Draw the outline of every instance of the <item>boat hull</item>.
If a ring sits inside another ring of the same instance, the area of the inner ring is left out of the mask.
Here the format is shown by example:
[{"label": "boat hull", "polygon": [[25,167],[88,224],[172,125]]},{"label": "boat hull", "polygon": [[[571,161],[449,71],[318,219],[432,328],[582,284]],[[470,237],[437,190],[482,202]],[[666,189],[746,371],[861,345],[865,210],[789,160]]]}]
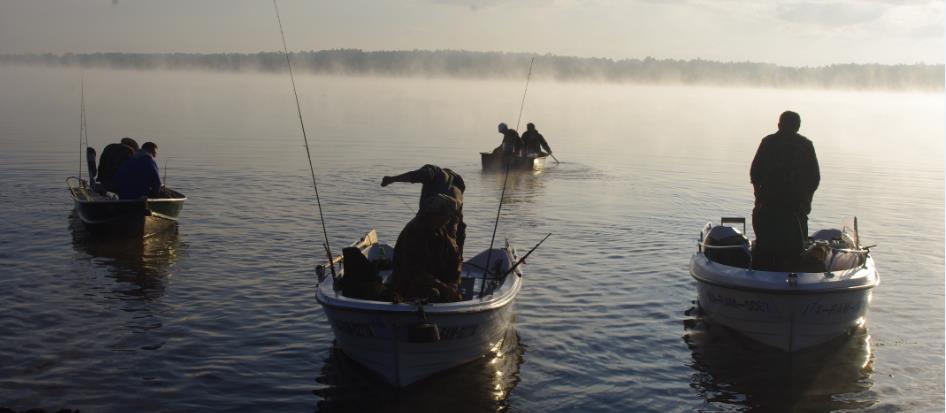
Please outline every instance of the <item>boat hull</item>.
[{"label": "boat hull", "polygon": [[88,189],[83,181],[78,185],[70,185],[70,190],[73,196],[76,214],[91,232],[107,234],[134,236],[150,236],[167,230],[176,226],[177,221],[187,197],[173,190],[165,189],[170,198],[162,198],[127,200],[112,199],[98,194]]},{"label": "boat hull", "polygon": [[[336,344],[347,356],[376,374],[392,386],[404,387],[441,372],[475,360],[499,350],[514,318],[514,304],[522,285],[522,274],[519,268],[512,267],[517,258],[514,251],[508,247],[484,251],[464,262],[460,277],[460,294],[464,299],[458,302],[438,303],[399,303],[351,298],[336,290],[334,276],[323,278],[317,289],[316,299],[321,304],[336,338]],[[393,253],[394,247],[377,243],[377,236],[373,230],[355,244],[369,260],[377,262],[379,258]],[[485,283],[483,273],[484,268],[491,268],[490,276]],[[382,279],[390,275],[390,270],[382,270]],[[500,279],[494,279],[495,274],[506,274]],[[339,279],[345,276],[343,270],[338,272]]]},{"label": "boat hull", "polygon": [[699,309],[702,316],[717,324],[721,324],[763,344],[789,352],[794,352],[826,342],[865,325],[873,288],[879,282],[870,257],[863,268],[837,274],[829,273],[782,273],[735,268],[710,261],[698,252],[692,259],[690,271],[697,283]]},{"label": "boat hull", "polygon": [[512,321],[514,313],[512,301],[499,309],[471,313],[427,314],[427,320],[438,327],[440,339],[434,342],[413,342],[409,330],[420,322],[418,313],[363,312],[324,306],[325,312],[334,332],[338,347],[349,357],[375,373],[394,386],[403,387],[424,379],[437,373],[475,360],[499,348]]},{"label": "boat hull", "polygon": [[[521,157],[514,157],[510,159],[509,166],[510,170],[529,171],[540,171],[544,169],[545,163],[548,155],[530,155]],[[496,154],[488,152],[481,152],[481,161],[483,170],[494,170],[501,171],[506,167],[505,157],[500,154]]]}]

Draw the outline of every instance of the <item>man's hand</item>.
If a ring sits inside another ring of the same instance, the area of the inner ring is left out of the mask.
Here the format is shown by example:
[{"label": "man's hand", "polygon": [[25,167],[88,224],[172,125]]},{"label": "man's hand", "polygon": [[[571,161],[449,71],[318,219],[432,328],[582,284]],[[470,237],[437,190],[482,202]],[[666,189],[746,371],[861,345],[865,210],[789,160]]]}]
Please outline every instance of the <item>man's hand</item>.
[{"label": "man's hand", "polygon": [[381,185],[383,187],[385,187],[389,185],[394,182],[393,178],[389,176],[385,176],[382,178]]}]

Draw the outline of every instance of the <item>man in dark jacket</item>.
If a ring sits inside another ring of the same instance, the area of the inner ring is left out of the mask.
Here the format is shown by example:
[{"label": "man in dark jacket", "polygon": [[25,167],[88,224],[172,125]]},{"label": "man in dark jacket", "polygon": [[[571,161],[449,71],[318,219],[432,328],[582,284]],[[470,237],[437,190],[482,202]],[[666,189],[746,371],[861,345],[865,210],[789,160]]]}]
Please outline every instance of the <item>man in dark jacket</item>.
[{"label": "man in dark jacket", "polygon": [[494,153],[500,152],[507,156],[518,156],[523,148],[523,143],[517,131],[508,127],[505,123],[500,123],[498,126],[498,132],[503,134],[503,140],[500,146],[495,149]]},{"label": "man in dark jacket", "polygon": [[449,168],[441,168],[435,165],[428,164],[416,170],[393,176],[386,176],[382,178],[381,186],[385,187],[396,182],[421,183],[422,187],[419,203],[422,207],[427,197],[439,194],[443,194],[455,198],[458,204],[458,210],[448,226],[455,229],[453,236],[458,244],[461,252],[465,241],[465,233],[466,225],[463,221],[462,207],[463,203],[463,193],[465,189],[465,184],[461,176]]},{"label": "man in dark jacket", "polygon": [[151,142],[146,142],[133,158],[123,163],[115,175],[113,182],[116,187],[120,199],[137,199],[143,197],[159,197],[162,185],[157,164],[154,159],[157,155],[157,145]]},{"label": "man in dark jacket", "polygon": [[446,194],[435,194],[424,199],[423,205],[415,217],[407,224],[398,237],[395,248],[392,274],[389,279],[388,284],[395,293],[407,300],[419,299],[434,302],[452,302],[461,300],[458,290],[463,261],[461,251],[448,226],[459,210],[459,202]]},{"label": "man in dark jacket", "polygon": [[552,151],[549,146],[543,135],[538,132],[533,123],[527,123],[527,131],[523,133],[521,138],[524,146],[524,152],[527,154],[542,154],[542,149],[544,149],[546,154],[552,154]]},{"label": "man in dark jacket", "polygon": [[124,137],[121,142],[107,145],[103,150],[99,160],[96,179],[102,186],[105,191],[117,192],[117,188],[113,185],[113,178],[123,163],[133,157],[138,148],[138,144],[132,138]]},{"label": "man in dark jacket", "polygon": [[819,166],[812,142],[798,133],[801,121],[798,113],[787,111],[780,115],[777,132],[762,139],[752,164],[750,173],[755,195],[755,204],[752,221],[756,239],[753,256],[755,266],[762,269],[789,270],[798,263],[808,236],[807,222],[813,196],[820,182]]}]

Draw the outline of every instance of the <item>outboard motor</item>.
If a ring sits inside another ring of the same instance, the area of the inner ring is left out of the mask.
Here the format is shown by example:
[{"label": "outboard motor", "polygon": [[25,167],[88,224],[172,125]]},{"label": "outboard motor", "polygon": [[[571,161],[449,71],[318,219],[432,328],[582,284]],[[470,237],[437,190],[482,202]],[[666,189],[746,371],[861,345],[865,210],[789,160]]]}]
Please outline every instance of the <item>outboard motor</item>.
[{"label": "outboard motor", "polygon": [[706,257],[715,262],[726,265],[744,268],[749,268],[751,258],[749,248],[749,240],[738,230],[732,226],[713,226],[704,239],[704,253]]}]

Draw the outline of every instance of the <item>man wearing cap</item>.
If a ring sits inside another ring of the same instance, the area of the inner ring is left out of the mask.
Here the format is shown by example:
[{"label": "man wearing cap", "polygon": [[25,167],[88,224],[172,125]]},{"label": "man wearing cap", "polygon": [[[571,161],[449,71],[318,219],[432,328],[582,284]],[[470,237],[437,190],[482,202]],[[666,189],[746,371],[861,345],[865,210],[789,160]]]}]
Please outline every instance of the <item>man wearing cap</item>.
[{"label": "man wearing cap", "polygon": [[498,126],[498,132],[503,135],[503,140],[500,146],[495,149],[494,152],[500,151],[506,156],[518,156],[523,148],[523,142],[518,133],[515,129],[508,128],[508,126],[504,123],[500,123]]},{"label": "man wearing cap", "polygon": [[461,254],[465,240],[465,231],[466,225],[463,221],[462,207],[465,184],[461,176],[449,168],[441,168],[435,165],[427,164],[416,170],[393,176],[383,176],[380,186],[384,187],[396,182],[421,183],[422,187],[419,202],[421,207],[428,197],[438,194],[447,195],[455,199],[458,205],[457,211],[448,226],[456,230],[452,235],[460,248]]},{"label": "man wearing cap", "polygon": [[143,197],[155,198],[160,196],[160,192],[163,187],[155,159],[157,155],[157,145],[152,142],[146,142],[133,158],[124,162],[114,176],[113,182],[121,199],[137,199]]},{"label": "man wearing cap", "polygon": [[762,139],[751,166],[750,177],[754,188],[755,202],[752,219],[753,229],[756,236],[756,244],[753,249],[753,261],[760,268],[780,271],[793,270],[802,254],[808,235],[807,223],[813,196],[820,182],[820,173],[817,159],[812,142],[798,133],[801,121],[798,113],[787,111],[780,115],[777,132]]},{"label": "man wearing cap", "polygon": [[452,234],[449,224],[458,212],[458,203],[456,199],[446,194],[435,194],[424,199],[421,209],[400,233],[395,248],[393,263],[393,271],[388,281],[390,288],[406,300],[427,300],[431,302],[452,302],[461,300],[458,290],[463,259],[461,252]]}]

